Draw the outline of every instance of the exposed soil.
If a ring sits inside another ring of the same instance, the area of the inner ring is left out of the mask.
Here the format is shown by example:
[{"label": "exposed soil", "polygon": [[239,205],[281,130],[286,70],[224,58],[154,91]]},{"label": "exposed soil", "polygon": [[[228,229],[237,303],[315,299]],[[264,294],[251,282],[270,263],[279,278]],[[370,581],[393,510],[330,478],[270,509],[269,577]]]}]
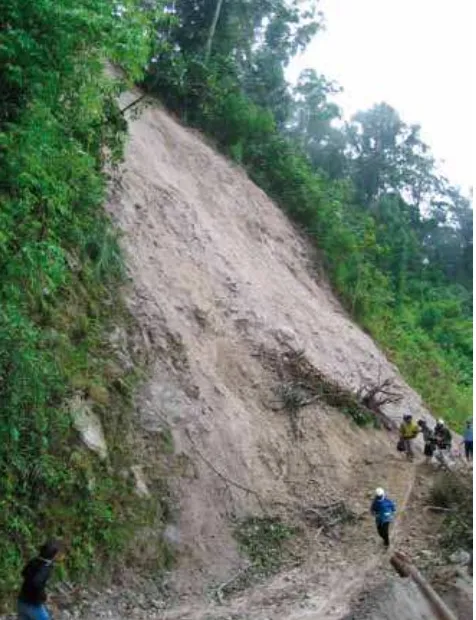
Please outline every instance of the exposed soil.
[{"label": "exposed soil", "polygon": [[[178,560],[170,574],[144,578],[125,570],[107,592],[88,593],[69,610],[64,609],[57,617],[186,620],[285,620],[363,618],[432,618],[420,595],[408,582],[392,576],[368,510],[374,488],[382,485],[397,502],[401,516],[392,533],[397,545],[420,547],[421,520],[409,518],[406,509],[421,514],[421,498],[409,502],[415,479],[415,466],[404,461],[395,450],[396,437],[387,431],[359,427],[344,413],[319,402],[300,409],[296,420],[270,406],[280,382],[262,352],[282,353],[303,350],[306,360],[327,377],[350,391],[391,376],[403,397],[400,403],[387,406],[386,415],[397,422],[406,410],[418,417],[429,416],[419,397],[405,382],[368,335],[353,324],[332,293],[324,277],[317,273],[315,257],[309,245],[265,194],[252,183],[241,169],[217,154],[203,139],[154,105],[131,122],[126,161],[114,183],[108,208],[123,235],[122,240],[131,280],[127,301],[143,332],[143,346],[151,362],[151,373],[136,399],[136,430],[143,449],[137,457],[149,486],[166,466],[174,504],[167,534]],[[276,575],[218,601],[219,588],[250,563],[239,551],[232,531],[235,520],[266,513],[298,527],[291,560]],[[342,499],[359,519],[324,532],[303,517],[303,508]],[[165,461],[158,448],[158,437],[167,429],[173,437],[173,452]],[[130,92],[123,100],[128,103],[136,94]]]}]

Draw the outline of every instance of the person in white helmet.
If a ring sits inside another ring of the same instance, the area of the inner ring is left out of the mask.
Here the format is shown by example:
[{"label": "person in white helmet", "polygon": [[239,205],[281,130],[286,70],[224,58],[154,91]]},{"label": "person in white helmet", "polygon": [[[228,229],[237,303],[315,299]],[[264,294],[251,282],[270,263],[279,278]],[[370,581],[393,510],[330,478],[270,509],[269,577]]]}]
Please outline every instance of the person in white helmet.
[{"label": "person in white helmet", "polygon": [[370,508],[371,514],[375,517],[378,534],[382,539],[386,548],[388,548],[390,544],[389,537],[389,531],[390,525],[394,519],[396,511],[396,505],[391,499],[387,497],[383,488],[379,487],[375,491],[375,495]]},{"label": "person in white helmet", "polygon": [[439,419],[437,425],[435,426],[434,433],[437,446],[440,450],[451,450],[452,438],[451,433],[445,423],[443,419]]}]

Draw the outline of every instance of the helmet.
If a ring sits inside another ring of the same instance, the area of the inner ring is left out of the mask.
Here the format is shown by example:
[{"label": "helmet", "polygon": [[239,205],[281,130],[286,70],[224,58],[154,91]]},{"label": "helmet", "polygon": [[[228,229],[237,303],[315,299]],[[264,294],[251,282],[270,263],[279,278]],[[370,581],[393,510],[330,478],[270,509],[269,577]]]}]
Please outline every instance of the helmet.
[{"label": "helmet", "polygon": [[418,425],[421,427],[423,427],[427,425],[426,421],[424,419],[420,419],[419,421],[418,419]]},{"label": "helmet", "polygon": [[443,427],[445,423],[444,420],[440,418],[438,421],[438,424],[442,425]]},{"label": "helmet", "polygon": [[405,414],[403,417],[404,420],[408,420],[412,419],[412,415],[410,414]]},{"label": "helmet", "polygon": [[383,498],[385,494],[385,492],[383,488],[379,487],[375,489],[375,496],[379,498]]}]

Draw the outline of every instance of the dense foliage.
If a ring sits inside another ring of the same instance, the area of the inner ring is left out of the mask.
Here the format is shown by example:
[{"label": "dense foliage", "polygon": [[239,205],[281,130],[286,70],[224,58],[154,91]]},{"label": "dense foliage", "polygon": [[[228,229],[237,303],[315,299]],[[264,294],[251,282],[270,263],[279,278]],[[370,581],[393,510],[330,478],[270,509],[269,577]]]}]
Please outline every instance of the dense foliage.
[{"label": "dense foliage", "polygon": [[226,2],[221,0],[176,0],[169,9],[166,27],[157,29],[163,50],[151,60],[145,85],[185,120],[211,135],[220,149],[245,166],[250,176],[274,198],[316,241],[337,293],[358,321],[377,339],[408,380],[423,396],[432,411],[451,420],[456,426],[472,412],[472,213],[470,201],[438,174],[428,146],[421,140],[418,126],[407,125],[389,105],[382,103],[359,113],[348,123],[342,122],[340,109],[331,101],[339,87],[311,69],[304,71],[294,88],[285,82],[285,68],[295,54],[305,48],[311,37],[321,28],[321,17],[312,3],[267,0]]},{"label": "dense foliage", "polygon": [[78,446],[67,404],[74,391],[88,397],[104,415],[124,409],[134,376],[113,365],[114,355],[106,333],[123,320],[114,297],[122,269],[115,240],[101,205],[105,196],[104,164],[120,157],[125,125],[116,103],[118,87],[103,74],[105,57],[121,62],[131,81],[138,79],[151,52],[152,19],[132,1],[121,1],[119,12],[109,0],[37,0],[7,0],[3,2],[0,24],[0,528],[0,601],[18,585],[22,563],[49,533],[61,537],[68,543],[66,571],[86,574],[104,566],[126,540],[124,529],[133,516],[130,509],[131,487],[115,474],[121,463],[121,451],[111,450],[111,461],[104,465]]}]

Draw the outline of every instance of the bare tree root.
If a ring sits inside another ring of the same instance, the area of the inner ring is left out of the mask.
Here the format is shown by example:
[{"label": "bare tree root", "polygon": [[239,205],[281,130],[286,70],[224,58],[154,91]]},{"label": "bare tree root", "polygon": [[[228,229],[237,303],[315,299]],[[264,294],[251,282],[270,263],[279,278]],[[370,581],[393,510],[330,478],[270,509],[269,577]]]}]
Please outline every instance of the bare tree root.
[{"label": "bare tree root", "polygon": [[398,402],[404,397],[396,390],[392,377],[381,381],[380,372],[375,385],[364,384],[358,391],[354,392],[341,386],[324,376],[306,357],[304,351],[297,351],[291,350],[284,352],[269,350],[261,346],[254,355],[260,358],[261,362],[276,374],[280,382],[275,391],[277,400],[262,404],[274,411],[285,410],[289,412],[293,434],[295,438],[299,438],[299,432],[297,427],[299,410],[320,401],[339,409],[351,417],[357,424],[364,425],[372,420],[377,422],[388,430],[394,430],[396,425],[383,411],[384,405]]}]

